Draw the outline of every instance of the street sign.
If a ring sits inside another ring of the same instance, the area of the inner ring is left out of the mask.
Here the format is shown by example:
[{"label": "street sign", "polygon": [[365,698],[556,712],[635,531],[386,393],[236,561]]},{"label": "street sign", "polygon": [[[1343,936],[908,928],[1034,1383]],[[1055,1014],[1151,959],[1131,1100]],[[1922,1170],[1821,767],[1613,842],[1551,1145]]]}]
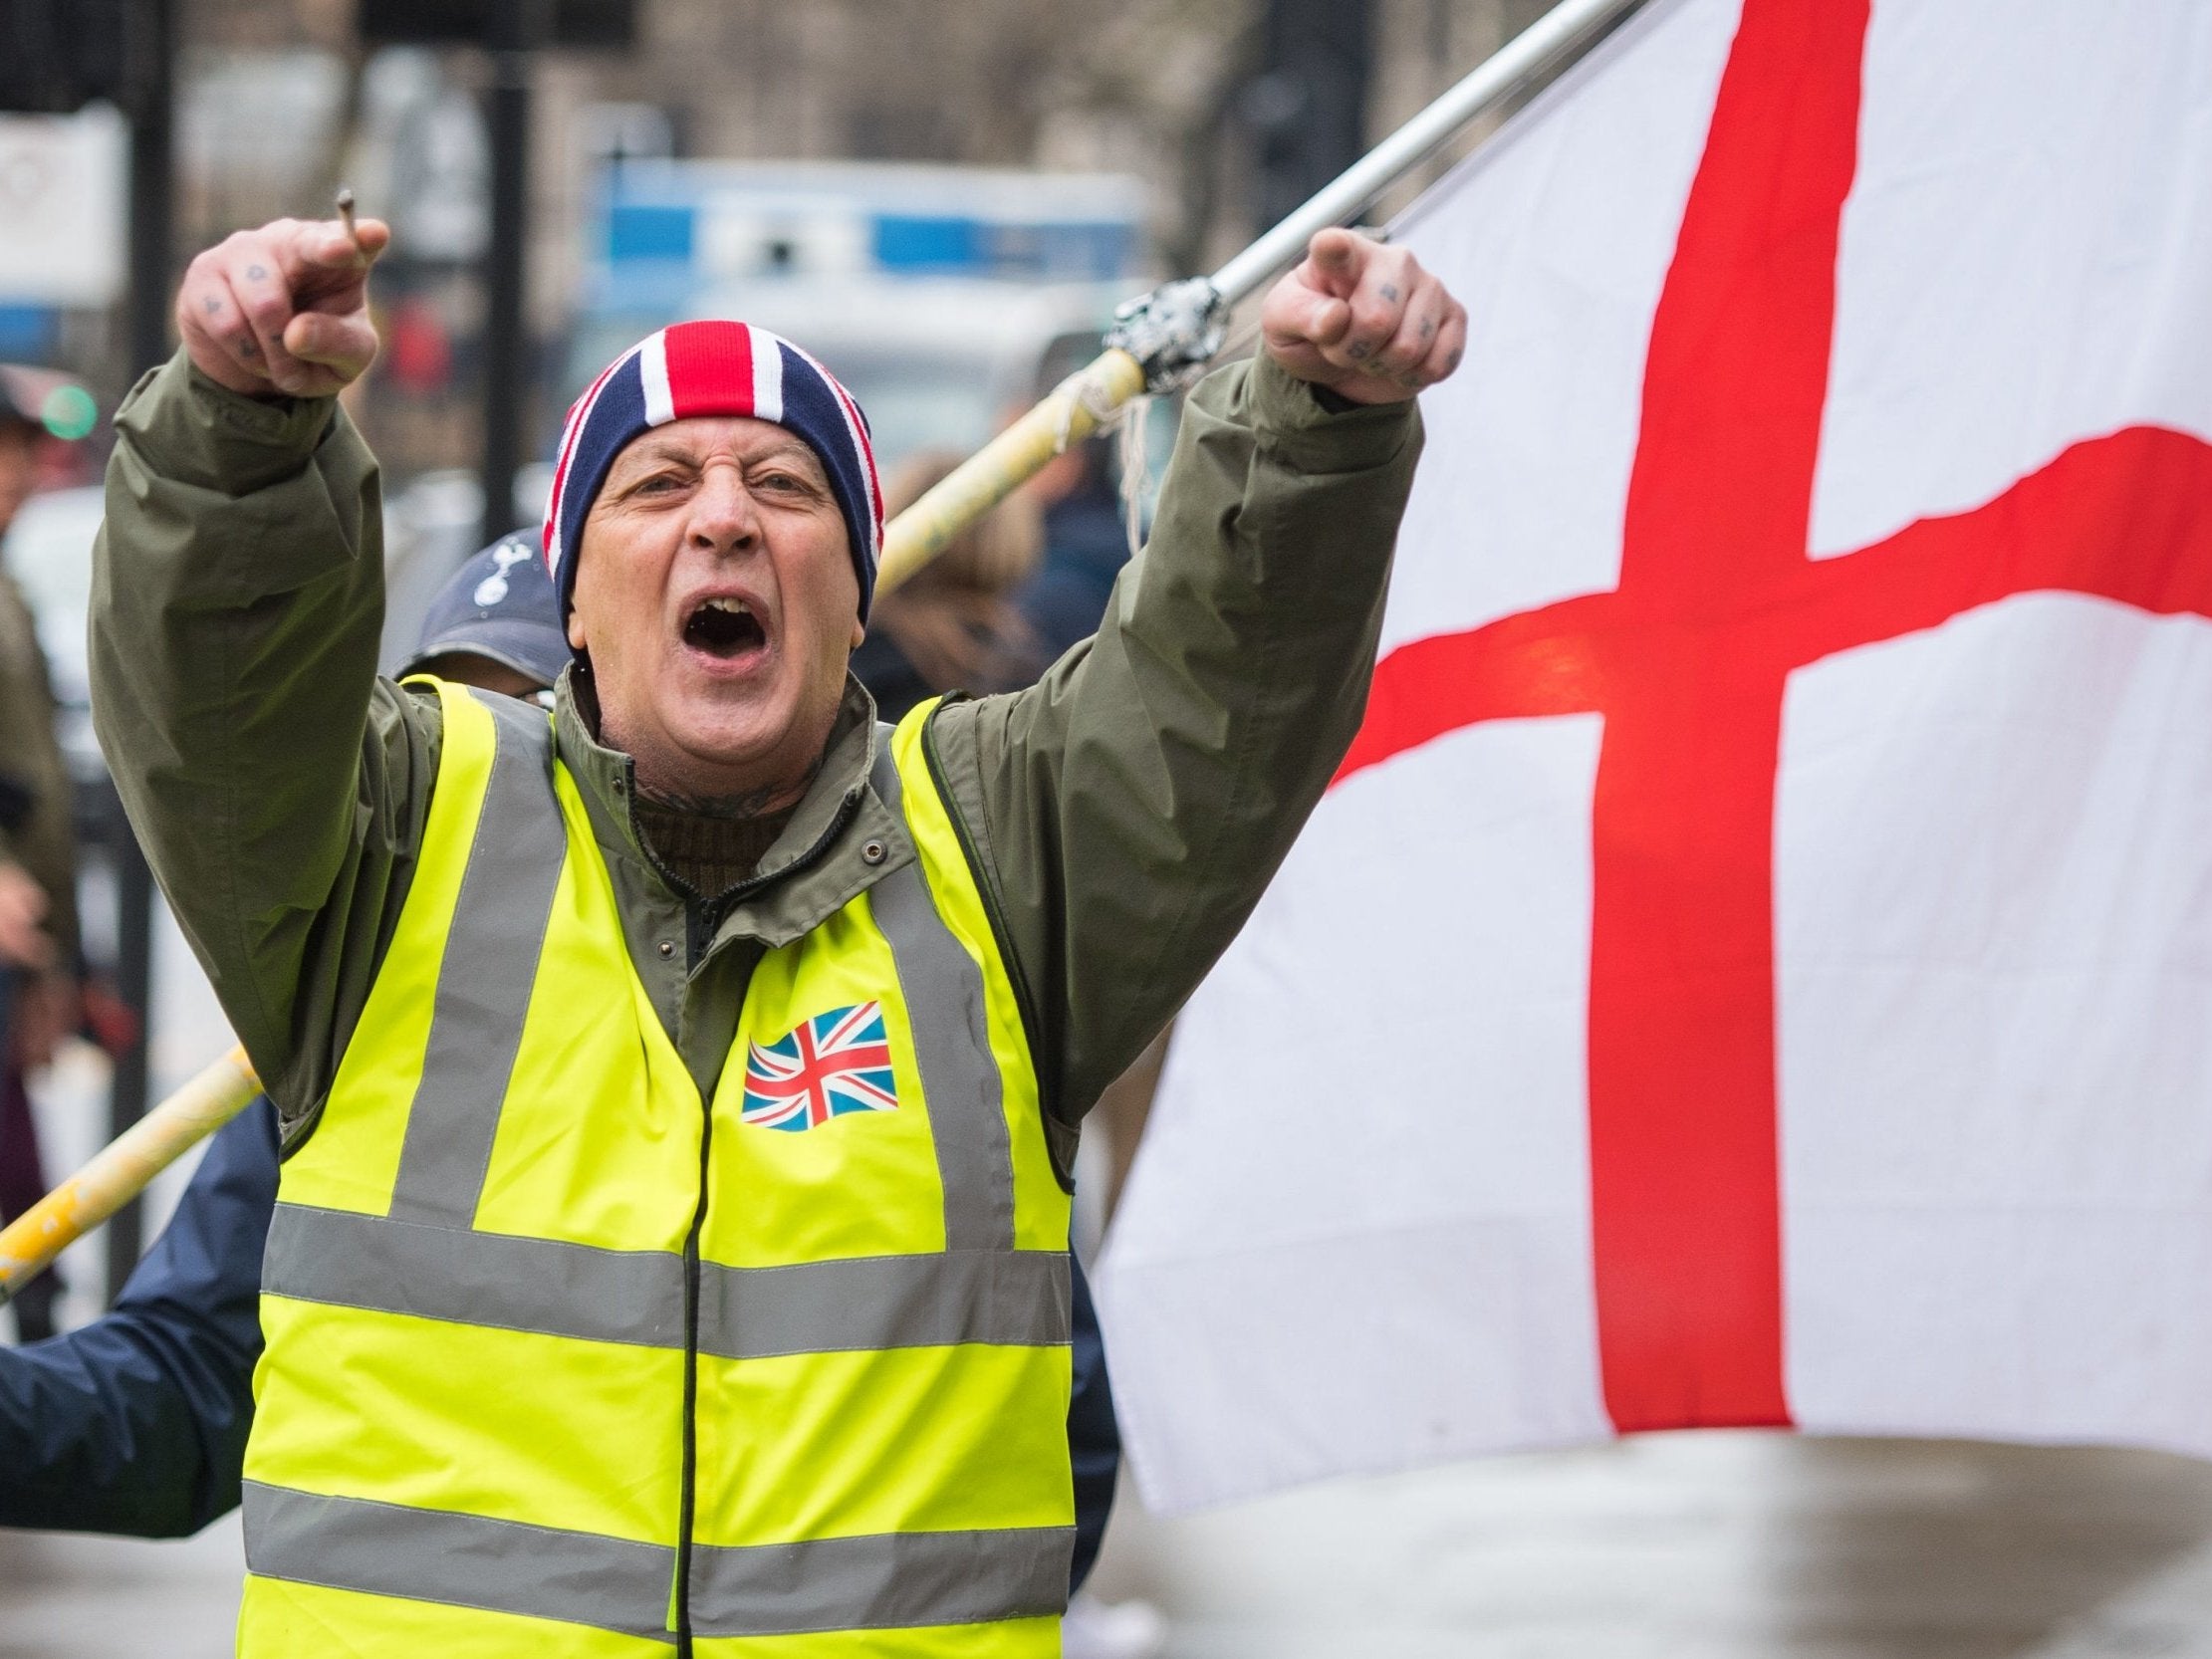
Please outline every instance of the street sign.
[{"label": "street sign", "polygon": [[991,279],[1018,283],[1133,281],[1143,269],[1146,196],[1141,181],[1121,174],[1052,173],[905,163],[632,159],[606,170],[596,224],[587,308],[598,312],[680,311],[709,286],[757,279],[918,277]]},{"label": "street sign", "polygon": [[127,138],[125,122],[113,107],[102,103],[73,116],[0,116],[0,306],[98,308],[121,298],[125,268],[123,191]]}]

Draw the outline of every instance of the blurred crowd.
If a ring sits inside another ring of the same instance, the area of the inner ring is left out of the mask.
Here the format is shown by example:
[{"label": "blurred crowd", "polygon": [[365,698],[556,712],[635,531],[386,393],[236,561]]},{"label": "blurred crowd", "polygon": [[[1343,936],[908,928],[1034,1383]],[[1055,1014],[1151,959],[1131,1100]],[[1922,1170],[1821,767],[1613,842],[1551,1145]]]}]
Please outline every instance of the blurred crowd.
[{"label": "blurred crowd", "polygon": [[[41,1196],[47,1183],[25,1076],[51,1063],[61,1042],[83,1021],[85,972],[77,913],[73,789],[58,739],[52,677],[30,606],[13,576],[0,572],[0,1217],[12,1221]],[[78,478],[74,441],[84,435],[87,394],[59,374],[0,362],[0,540],[35,493]],[[22,1289],[12,1303],[19,1338],[29,1341],[54,1333],[58,1279],[52,1272]]]}]

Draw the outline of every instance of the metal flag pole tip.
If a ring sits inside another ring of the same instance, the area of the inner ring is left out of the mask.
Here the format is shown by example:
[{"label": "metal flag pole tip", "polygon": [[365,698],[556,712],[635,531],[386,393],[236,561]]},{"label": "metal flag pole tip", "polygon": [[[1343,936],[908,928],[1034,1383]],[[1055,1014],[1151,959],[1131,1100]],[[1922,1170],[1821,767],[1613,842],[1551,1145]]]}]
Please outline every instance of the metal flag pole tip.
[{"label": "metal flag pole tip", "polygon": [[1639,8],[1647,0],[1563,0],[1374,147],[1350,168],[1215,272],[1209,281],[1226,305],[1234,305],[1302,256],[1314,233],[1350,221],[1471,123],[1553,69],[1570,54],[1593,43],[1594,37]]}]

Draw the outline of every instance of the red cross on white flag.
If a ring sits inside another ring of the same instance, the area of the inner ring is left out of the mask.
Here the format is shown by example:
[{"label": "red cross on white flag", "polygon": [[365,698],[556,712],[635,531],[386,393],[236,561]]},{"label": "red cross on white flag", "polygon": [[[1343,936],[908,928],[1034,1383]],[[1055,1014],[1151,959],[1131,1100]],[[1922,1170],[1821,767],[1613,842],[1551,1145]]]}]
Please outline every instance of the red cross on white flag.
[{"label": "red cross on white flag", "polygon": [[1184,1019],[1101,1278],[1118,1400],[1146,1496],[1173,1509],[1319,1476],[1655,1428],[1717,1424],[2153,1444],[2212,1455],[2212,6],[2178,0],[1657,0],[1491,148],[1416,204],[1401,234],[1468,304],[1473,334],[1462,374],[1423,400],[1430,440],[1405,526],[1366,728],[1282,875]]}]

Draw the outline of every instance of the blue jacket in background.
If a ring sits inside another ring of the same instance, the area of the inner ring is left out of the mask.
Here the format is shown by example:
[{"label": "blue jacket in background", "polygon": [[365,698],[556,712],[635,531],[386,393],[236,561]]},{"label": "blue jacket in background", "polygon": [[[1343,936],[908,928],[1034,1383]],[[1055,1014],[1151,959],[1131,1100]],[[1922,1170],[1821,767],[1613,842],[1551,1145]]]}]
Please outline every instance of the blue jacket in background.
[{"label": "blue jacket in background", "polygon": [[1114,486],[1101,474],[1094,474],[1075,492],[1048,508],[1044,515],[1045,551],[1040,569],[1010,596],[1038,636],[1050,661],[1097,632],[1117,577],[1129,557],[1123,510]]},{"label": "blue jacket in background", "polygon": [[[278,1134],[275,1108],[263,1097],[216,1134],[168,1225],[130,1278],[113,1311],[83,1328],[25,1348],[0,1350],[0,1525],[153,1537],[187,1536],[236,1507],[252,1406],[250,1378],[263,1346],[257,1312],[261,1266],[278,1184]],[[1096,1558],[1113,1494],[1120,1452],[1102,1340],[1088,1287],[1079,1266],[1074,1270],[1073,1384],[1069,1428],[1078,1522],[1072,1581],[1080,1586]]]},{"label": "blue jacket in background", "polygon": [[277,1189],[277,1117],[264,1098],[217,1132],[170,1222],[130,1278],[113,1311],[83,1328],[28,1347],[0,1351],[0,1524],[152,1537],[186,1536],[236,1507],[251,1410],[251,1373],[263,1346],[258,1317],[260,1266]]}]

